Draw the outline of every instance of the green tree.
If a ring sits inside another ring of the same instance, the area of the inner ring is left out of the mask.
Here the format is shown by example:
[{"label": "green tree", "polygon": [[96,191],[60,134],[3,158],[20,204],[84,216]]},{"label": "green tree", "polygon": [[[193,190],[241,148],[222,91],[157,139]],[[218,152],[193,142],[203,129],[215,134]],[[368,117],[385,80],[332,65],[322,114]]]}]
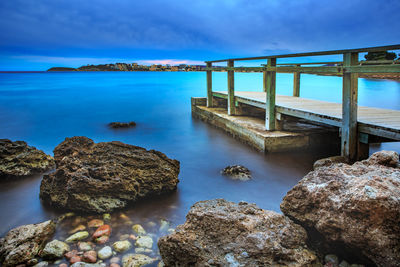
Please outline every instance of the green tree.
[{"label": "green tree", "polygon": [[368,52],[368,54],[364,56],[367,61],[385,60],[392,60],[396,59],[397,56],[396,55],[394,52],[382,51],[378,52]]}]

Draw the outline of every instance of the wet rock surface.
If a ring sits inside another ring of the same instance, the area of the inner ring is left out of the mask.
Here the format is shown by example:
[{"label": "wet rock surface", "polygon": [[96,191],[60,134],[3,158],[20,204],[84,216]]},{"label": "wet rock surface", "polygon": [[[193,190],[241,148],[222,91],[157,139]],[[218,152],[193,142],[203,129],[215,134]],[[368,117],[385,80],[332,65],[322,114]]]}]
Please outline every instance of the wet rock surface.
[{"label": "wet rock surface", "polygon": [[233,179],[238,180],[246,181],[251,179],[251,173],[249,169],[243,166],[237,165],[232,165],[224,168],[221,172],[222,174],[227,176]]},{"label": "wet rock surface", "polygon": [[57,168],[55,172],[44,176],[40,188],[40,196],[43,201],[52,205],[73,210],[95,212],[106,212],[124,207],[130,203],[142,198],[161,194],[175,190],[177,186],[180,167],[179,161],[168,158],[165,154],[154,150],[147,150],[143,148],[115,141],[111,142],[95,143],[87,137],[74,137],[68,138],[56,147],[54,152]]},{"label": "wet rock surface", "polygon": [[388,151],[381,151],[373,154],[366,160],[351,165],[340,163],[320,167],[306,175],[294,188],[290,190],[284,198],[281,207],[282,212],[307,229],[313,243],[322,248],[319,244],[327,244],[329,249],[336,254],[354,258],[352,262],[359,262],[367,265],[388,266],[400,266],[400,179],[399,156],[396,152]]},{"label": "wet rock surface", "polygon": [[13,229],[8,232],[4,238],[0,239],[0,261],[4,267],[27,263],[37,257],[41,251],[45,246],[47,241],[53,236],[56,226],[55,222],[50,220],[42,223],[25,225]]},{"label": "wet rock surface", "polygon": [[30,175],[47,171],[55,167],[54,159],[50,156],[32,146],[28,146],[26,142],[22,141],[17,141],[13,142],[7,139],[0,139],[0,178],[9,178],[22,177]]},{"label": "wet rock surface", "polygon": [[108,124],[109,127],[114,129],[125,128],[131,128],[136,126],[136,123],[132,121],[130,122],[112,122]]},{"label": "wet rock surface", "polygon": [[260,209],[255,205],[242,202],[238,204],[221,199],[197,202],[190,210],[185,223],[177,227],[176,232],[159,239],[158,244],[163,261],[166,266],[189,266],[195,264],[199,266],[320,266],[320,263],[314,252],[308,249],[306,243],[307,235],[304,229],[286,217],[277,213]]}]

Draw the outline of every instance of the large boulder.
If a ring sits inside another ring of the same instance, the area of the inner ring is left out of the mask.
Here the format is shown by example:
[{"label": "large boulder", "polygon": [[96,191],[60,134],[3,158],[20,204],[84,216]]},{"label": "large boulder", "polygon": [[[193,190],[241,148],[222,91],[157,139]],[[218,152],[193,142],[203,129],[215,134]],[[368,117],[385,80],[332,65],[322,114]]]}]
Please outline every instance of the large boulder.
[{"label": "large boulder", "polygon": [[168,158],[165,154],[160,152],[122,143],[117,141],[111,142],[95,143],[87,137],[72,137],[67,139],[55,148],[54,153],[57,168],[55,172],[44,176],[40,188],[40,198],[45,202],[57,207],[67,208],[71,210],[95,212],[101,213],[124,207],[130,203],[142,198],[175,190],[177,186],[180,167],[179,161]]},{"label": "large boulder", "polygon": [[288,218],[275,212],[260,209],[256,205],[243,202],[235,203],[220,199],[201,201],[192,206],[183,225],[178,226],[175,233],[160,238],[158,242],[160,253],[166,266],[291,266],[320,266],[319,261],[314,252],[308,249],[306,244],[307,234],[303,228],[295,224]]},{"label": "large boulder", "polygon": [[37,224],[24,225],[13,229],[8,232],[4,238],[0,239],[0,261],[4,267],[27,263],[37,257],[44,247],[46,243],[53,235],[55,231],[56,225],[54,221],[49,220],[45,222]]},{"label": "large boulder", "polygon": [[294,188],[290,190],[284,198],[281,207],[283,213],[307,229],[314,244],[328,244],[327,249],[345,257],[354,257],[350,260],[365,262],[367,265],[390,266],[400,266],[400,179],[399,156],[396,152],[383,151],[372,154],[369,159],[350,165],[343,163],[338,163],[320,167],[306,175]]},{"label": "large boulder", "polygon": [[28,146],[26,142],[22,141],[17,141],[13,142],[7,139],[0,139],[0,178],[8,178],[21,177],[44,172],[51,169],[55,167],[54,159],[50,156],[32,146]]}]

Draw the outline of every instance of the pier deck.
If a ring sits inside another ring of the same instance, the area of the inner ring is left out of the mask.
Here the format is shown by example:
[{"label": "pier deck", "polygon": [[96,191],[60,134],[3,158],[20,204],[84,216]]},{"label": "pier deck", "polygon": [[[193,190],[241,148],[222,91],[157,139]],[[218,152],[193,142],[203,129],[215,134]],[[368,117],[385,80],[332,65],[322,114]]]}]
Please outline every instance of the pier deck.
[{"label": "pier deck", "polygon": [[[339,127],[342,125],[342,104],[290,96],[276,95],[276,112],[282,114]],[[393,110],[358,106],[358,131],[362,133],[374,135],[394,140],[400,140],[400,110]],[[266,109],[266,92],[245,92],[235,91],[235,101],[260,108]],[[218,91],[214,91],[212,96],[227,99],[228,97],[228,92]]]}]

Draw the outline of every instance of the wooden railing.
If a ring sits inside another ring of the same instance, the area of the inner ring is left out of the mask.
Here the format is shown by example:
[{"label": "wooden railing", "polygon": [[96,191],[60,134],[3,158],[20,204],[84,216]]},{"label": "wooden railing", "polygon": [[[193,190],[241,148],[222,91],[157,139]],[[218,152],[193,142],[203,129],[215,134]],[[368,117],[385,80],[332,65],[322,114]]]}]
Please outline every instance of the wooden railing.
[{"label": "wooden railing", "polygon": [[[276,73],[294,73],[293,92],[293,96],[298,97],[300,94],[300,73],[312,74],[337,75],[343,77],[342,120],[341,134],[342,138],[342,155],[346,156],[353,160],[356,156],[357,146],[357,108],[358,86],[358,75],[372,73],[400,73],[400,65],[398,61],[359,61],[359,53],[388,51],[389,50],[400,50],[400,44],[394,45],[364,48],[301,53],[278,55],[227,59],[206,61],[207,83],[207,106],[212,108],[213,104],[212,79],[213,63],[227,62],[227,67],[218,67],[218,70],[226,70],[228,78],[228,115],[235,115],[234,73],[235,72],[263,72],[263,89],[266,93],[266,113],[265,124],[266,130],[275,130],[276,121],[275,106],[276,84]],[[285,63],[277,64],[278,59],[298,57],[325,56],[330,55],[342,55],[344,61],[336,62],[317,62],[295,63]],[[259,67],[234,67],[235,62],[240,61],[262,60],[267,59],[267,64]]]}]

